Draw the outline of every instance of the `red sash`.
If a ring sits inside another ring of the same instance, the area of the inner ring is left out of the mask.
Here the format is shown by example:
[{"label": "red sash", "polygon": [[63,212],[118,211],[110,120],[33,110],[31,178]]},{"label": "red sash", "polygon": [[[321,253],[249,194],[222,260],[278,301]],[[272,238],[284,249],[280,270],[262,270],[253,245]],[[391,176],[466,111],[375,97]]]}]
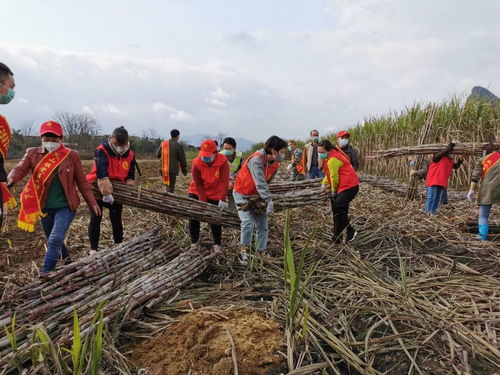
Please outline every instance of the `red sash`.
[{"label": "red sash", "polygon": [[494,165],[500,161],[500,152],[493,152],[493,153],[483,160],[482,165],[483,169],[482,176],[483,178],[489,172]]},{"label": "red sash", "polygon": [[35,223],[39,218],[44,216],[41,209],[41,199],[44,193],[46,182],[51,175],[68,156],[71,151],[62,145],[56,151],[45,154],[33,170],[32,175],[22,192],[20,197],[21,203],[21,207],[18,220],[18,227],[29,232],[33,232]]},{"label": "red sash", "polygon": [[168,140],[164,140],[161,144],[161,166],[163,181],[164,185],[170,185],[169,172],[169,142]]},{"label": "red sash", "polygon": [[[8,151],[10,143],[11,134],[11,130],[9,124],[4,116],[0,115],[0,152],[5,162]],[[2,191],[2,196],[3,198],[1,203],[0,201],[0,207],[3,207],[3,205],[7,205],[8,208],[12,208],[16,206],[16,202],[15,199],[6,187],[2,184],[0,184],[0,188]]]}]

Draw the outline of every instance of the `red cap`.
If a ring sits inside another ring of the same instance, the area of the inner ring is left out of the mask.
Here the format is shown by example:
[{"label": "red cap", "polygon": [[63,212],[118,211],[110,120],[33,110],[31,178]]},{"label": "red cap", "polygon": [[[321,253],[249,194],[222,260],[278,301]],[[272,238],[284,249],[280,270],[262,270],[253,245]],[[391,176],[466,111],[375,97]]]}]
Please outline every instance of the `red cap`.
[{"label": "red cap", "polygon": [[205,139],[201,144],[200,149],[200,155],[203,157],[208,157],[212,155],[213,153],[217,151],[217,146],[214,140],[209,139]]},{"label": "red cap", "polygon": [[53,121],[47,121],[42,124],[40,130],[40,136],[44,136],[43,135],[48,133],[52,133],[60,137],[64,136],[63,135],[63,130],[62,125],[58,123]]},{"label": "red cap", "polygon": [[339,133],[338,131],[337,137],[348,137],[346,138],[350,137],[350,133],[346,131],[340,131]]}]

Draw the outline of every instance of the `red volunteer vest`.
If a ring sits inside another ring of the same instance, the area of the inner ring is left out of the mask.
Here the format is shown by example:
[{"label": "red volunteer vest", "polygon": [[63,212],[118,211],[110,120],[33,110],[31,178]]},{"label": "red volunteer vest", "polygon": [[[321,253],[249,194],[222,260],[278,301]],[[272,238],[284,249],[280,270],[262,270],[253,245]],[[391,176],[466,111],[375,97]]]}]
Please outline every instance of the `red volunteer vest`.
[{"label": "red volunteer vest", "polygon": [[236,178],[233,190],[243,195],[250,196],[254,195],[258,195],[254,180],[248,168],[248,162],[254,157],[259,157],[263,160],[265,167],[265,178],[268,183],[279,168],[279,163],[277,162],[270,164],[264,156],[258,152],[255,152],[244,162]]},{"label": "red volunteer vest", "polygon": [[426,187],[435,186],[447,187],[450,178],[452,173],[454,162],[452,158],[448,156],[443,156],[438,163],[432,162],[429,166],[426,181]]},{"label": "red volunteer vest", "polygon": [[334,149],[329,152],[328,158],[323,162],[323,170],[331,186],[331,179],[330,172],[328,168],[328,160],[331,158],[335,158],[340,160],[344,163],[339,169],[339,184],[337,189],[337,193],[341,192],[359,185],[359,180],[356,172],[352,166],[349,158],[342,150]]},{"label": "red volunteer vest", "polygon": [[[134,152],[130,149],[126,158],[113,156],[110,155],[103,145],[100,145],[96,150],[102,150],[106,156],[108,163],[108,176],[110,180],[114,181],[125,182],[130,171],[132,162],[134,158]],[[91,171],[86,177],[88,182],[90,183],[94,182],[97,178],[97,171],[96,162],[94,161]]]},{"label": "red volunteer vest", "polygon": [[[217,153],[214,161],[209,165],[201,160],[200,156],[197,156],[192,162],[192,168],[196,168],[201,171],[201,176],[203,180],[203,186],[207,199],[212,200],[224,200],[227,195],[227,184],[229,177],[229,169],[228,174],[225,179],[221,174],[222,167],[227,165],[227,159],[224,155]],[[189,193],[199,195],[194,180],[192,180],[189,187]]]}]

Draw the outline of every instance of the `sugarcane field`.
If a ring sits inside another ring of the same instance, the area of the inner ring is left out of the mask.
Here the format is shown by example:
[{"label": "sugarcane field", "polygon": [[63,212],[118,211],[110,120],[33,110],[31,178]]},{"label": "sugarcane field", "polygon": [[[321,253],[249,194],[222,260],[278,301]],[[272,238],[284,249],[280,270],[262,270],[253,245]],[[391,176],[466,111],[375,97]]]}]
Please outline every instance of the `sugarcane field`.
[{"label": "sugarcane field", "polygon": [[0,23],[6,32],[0,43],[0,375],[500,375],[500,97],[498,53],[500,4],[494,0],[473,4],[464,0],[421,1],[377,0],[220,1],[72,2],[18,2],[0,3]]}]

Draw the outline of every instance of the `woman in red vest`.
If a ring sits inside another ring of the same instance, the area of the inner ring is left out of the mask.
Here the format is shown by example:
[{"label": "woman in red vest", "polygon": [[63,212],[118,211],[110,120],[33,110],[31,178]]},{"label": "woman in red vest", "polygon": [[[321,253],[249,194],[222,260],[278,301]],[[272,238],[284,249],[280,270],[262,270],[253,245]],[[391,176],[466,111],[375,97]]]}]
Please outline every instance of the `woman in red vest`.
[{"label": "woman in red vest", "polygon": [[284,161],[287,144],[283,139],[276,136],[272,136],[265,142],[264,147],[253,154],[244,162],[241,169],[236,178],[233,190],[233,194],[236,204],[239,206],[258,196],[267,204],[266,208],[266,212],[246,211],[238,209],[238,214],[241,221],[240,249],[239,260],[241,264],[248,264],[248,252],[251,242],[254,227],[257,227],[258,249],[261,254],[264,254],[267,246],[268,236],[268,224],[267,215],[273,213],[274,209],[271,193],[268,186],[278,169],[280,162]]},{"label": "woman in red vest", "polygon": [[472,203],[479,183],[479,195],[478,199],[479,209],[478,227],[480,240],[485,241],[488,239],[489,225],[489,218],[492,205],[500,203],[500,153],[493,143],[488,143],[483,149],[484,155],[476,164],[472,174],[470,190],[467,195],[467,199]]},{"label": "woman in red vest", "polygon": [[[103,198],[97,202],[102,211],[105,206],[109,211],[109,215],[112,226],[113,237],[115,244],[123,242],[123,232],[122,213],[123,205],[114,201],[113,192],[111,181],[116,181],[124,183],[128,185],[133,185],[135,181],[135,168],[136,164],[134,152],[130,148],[128,131],[122,126],[115,129],[109,139],[102,142],[102,144],[96,149],[94,162],[91,171],[87,176],[88,183],[93,183],[97,180],[98,186]],[[88,229],[91,249],[90,252],[91,255],[98,251],[100,235],[100,228],[102,217],[96,215],[91,212],[91,216]]]},{"label": "woman in red vest", "polygon": [[[192,180],[189,187],[189,198],[199,200],[211,204],[216,205],[222,210],[227,209],[228,205],[225,201],[228,193],[229,185],[229,166],[226,156],[218,152],[216,142],[210,139],[202,141],[199,154],[192,162]],[[213,249],[215,253],[222,253],[221,242],[222,230],[222,226],[212,224],[211,229],[214,245]],[[197,220],[189,220],[189,231],[192,244],[198,243],[200,232],[200,222]]]},{"label": "woman in red vest", "polygon": [[100,209],[86,179],[78,153],[65,147],[62,143],[63,131],[62,126],[58,123],[51,120],[42,124],[40,132],[42,146],[27,149],[23,158],[15,168],[9,173],[8,180],[9,185],[20,182],[30,171],[31,176],[22,192],[20,197],[21,205],[17,227],[30,232],[34,231],[37,220],[41,218],[41,225],[48,242],[42,273],[43,274],[50,272],[55,266],[58,259],[69,262],[70,255],[64,243],[66,233],[70,226],[80,202],[77,187],[94,215],[100,216]]},{"label": "woman in red vest", "polygon": [[358,193],[359,189],[359,182],[357,174],[352,165],[349,158],[339,147],[335,147],[329,140],[323,140],[318,145],[318,155],[323,161],[323,168],[325,176],[322,184],[323,188],[331,188],[331,203],[333,218],[334,233],[333,238],[334,243],[341,243],[343,239],[343,233],[345,229],[347,233],[346,242],[353,242],[358,232],[352,226],[348,217],[349,205]]},{"label": "woman in red vest", "polygon": [[462,155],[457,162],[454,162],[453,158],[448,155],[453,149],[456,143],[451,143],[441,151],[432,156],[432,160],[428,168],[426,180],[427,192],[427,196],[424,211],[432,215],[437,214],[438,207],[442,201],[442,196],[448,185],[453,169],[458,169],[461,165],[463,161]]}]

